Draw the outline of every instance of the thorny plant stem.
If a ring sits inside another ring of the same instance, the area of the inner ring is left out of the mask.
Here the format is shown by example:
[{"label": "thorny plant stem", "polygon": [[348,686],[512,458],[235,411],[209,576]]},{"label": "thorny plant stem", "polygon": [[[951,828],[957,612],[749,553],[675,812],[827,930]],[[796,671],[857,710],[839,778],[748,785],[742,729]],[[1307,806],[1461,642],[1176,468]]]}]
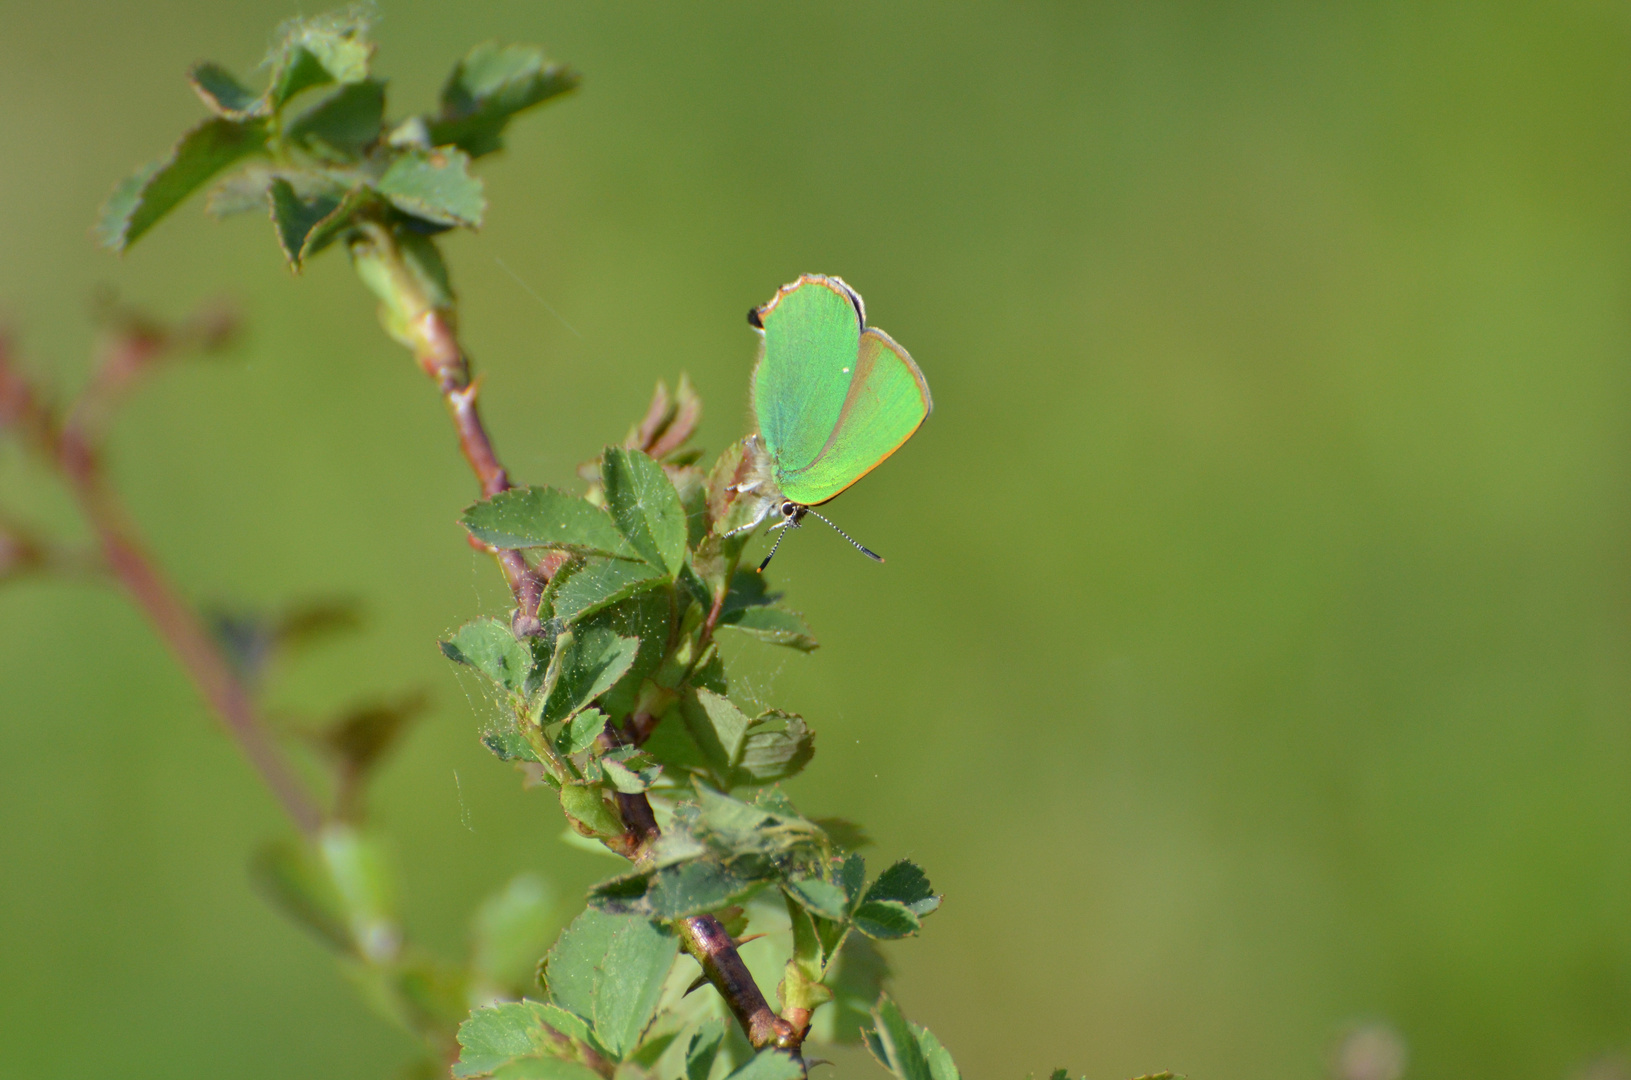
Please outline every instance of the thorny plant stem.
[{"label": "thorny plant stem", "polygon": [[[187,605],[145,551],[127,514],[104,481],[90,426],[84,421],[90,411],[78,407],[61,428],[11,361],[9,343],[0,338],[0,424],[15,425],[62,475],[97,539],[108,568],[145,615],[292,822],[307,836],[317,833],[324,814],[273,741],[253,699],[192,608]],[[113,342],[81,403],[103,404],[99,397],[113,378],[123,379],[173,344],[162,336],[131,332]]]},{"label": "thorny plant stem", "polygon": [[[481,418],[477,402],[479,382],[470,378],[469,366],[450,323],[442,312],[432,308],[419,316],[414,331],[418,364],[435,382],[452,419],[464,457],[477,478],[484,497],[490,497],[511,487],[507,472],[500,462]],[[517,629],[530,630],[535,623],[542,587],[540,575],[531,569],[520,551],[491,549],[519,607],[522,623]]]},{"label": "thorny plant stem", "polygon": [[775,1014],[749,972],[724,926],[712,915],[705,915],[677,921],[682,943],[724,999],[754,1048],[773,1046],[797,1051],[801,1038],[792,1025]]},{"label": "thorny plant stem", "polygon": [[[447,313],[428,305],[413,316],[407,336],[421,369],[432,378],[450,411],[465,458],[479,481],[484,497],[509,489],[510,482],[481,420],[476,403],[479,381],[470,378],[469,366]],[[756,1048],[773,1045],[797,1050],[799,1039],[793,1027],[775,1014],[745,965],[725,928],[713,916],[704,915],[678,920],[681,937]],[[515,630],[522,634],[535,631],[542,584],[557,567],[549,561],[533,570],[518,551],[494,550],[518,605]],[[624,846],[631,858],[638,857],[661,834],[646,794],[619,794],[616,801],[629,838]],[[378,252],[382,236],[373,238]]]}]

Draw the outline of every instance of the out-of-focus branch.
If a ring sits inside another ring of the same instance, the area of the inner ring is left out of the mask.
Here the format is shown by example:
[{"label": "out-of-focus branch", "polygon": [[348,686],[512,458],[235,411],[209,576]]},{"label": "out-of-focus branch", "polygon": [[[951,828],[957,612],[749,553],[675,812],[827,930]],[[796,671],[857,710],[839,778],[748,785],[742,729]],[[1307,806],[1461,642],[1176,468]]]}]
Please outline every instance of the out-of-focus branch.
[{"label": "out-of-focus branch", "polygon": [[313,834],[321,824],[324,815],[272,739],[254,701],[195,611],[182,599],[145,550],[134,527],[101,472],[97,439],[114,396],[160,355],[182,345],[224,341],[225,333],[197,339],[185,332],[174,336],[148,323],[140,329],[110,335],[88,389],[61,424],[14,362],[9,342],[0,336],[0,424],[13,428],[62,476],[94,533],[107,567],[149,620],[290,819],[304,833]]}]

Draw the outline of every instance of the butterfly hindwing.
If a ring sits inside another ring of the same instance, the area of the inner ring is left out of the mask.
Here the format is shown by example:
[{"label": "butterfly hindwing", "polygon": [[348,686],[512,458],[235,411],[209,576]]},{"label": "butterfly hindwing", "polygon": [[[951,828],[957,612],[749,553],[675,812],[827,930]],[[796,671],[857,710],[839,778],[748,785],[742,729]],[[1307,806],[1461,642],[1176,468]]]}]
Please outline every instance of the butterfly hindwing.
[{"label": "butterfly hindwing", "polygon": [[812,506],[832,499],[894,453],[914,433],[933,408],[925,378],[905,350],[880,330],[868,328],[861,335],[854,369],[839,416],[825,444],[808,467],[785,472],[779,477],[783,492],[793,501]]}]

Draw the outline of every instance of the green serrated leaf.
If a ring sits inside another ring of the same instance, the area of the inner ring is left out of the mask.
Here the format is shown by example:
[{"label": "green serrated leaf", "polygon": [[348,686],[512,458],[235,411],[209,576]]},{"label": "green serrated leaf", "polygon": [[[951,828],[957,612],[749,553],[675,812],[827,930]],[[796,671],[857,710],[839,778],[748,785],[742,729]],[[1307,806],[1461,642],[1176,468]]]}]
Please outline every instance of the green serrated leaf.
[{"label": "green serrated leaf", "polygon": [[950,1053],[933,1033],[921,1025],[912,1024],[912,1030],[918,1041],[920,1049],[928,1063],[933,1080],[961,1080],[960,1073]]},{"label": "green serrated leaf", "polygon": [[97,229],[98,240],[115,251],[123,251],[195,191],[229,166],[264,150],[267,135],[263,121],[238,122],[215,116],[190,130],[165,158],[148,165],[120,184],[104,206]]},{"label": "green serrated leaf", "polygon": [[[801,826],[808,827],[815,823],[804,821],[785,791],[778,786],[756,790],[751,800],[751,805],[792,821],[797,821]],[[818,826],[815,832],[819,832]]]},{"label": "green serrated leaf", "polygon": [[278,109],[302,90],[332,82],[354,83],[367,77],[369,60],[373,47],[366,37],[369,21],[367,10],[359,5],[318,16],[292,20],[280,27],[277,40],[268,55],[266,64],[273,72],[270,92],[273,105]]},{"label": "green serrated leaf", "polygon": [[687,532],[685,511],[675,487],[659,464],[643,452],[620,447],[607,447],[602,460],[602,476],[608,508],[617,526],[632,547],[651,565],[666,568],[670,577],[677,575],[684,564]]},{"label": "green serrated leaf", "polygon": [[592,908],[579,915],[551,948],[545,962],[545,977],[554,1003],[589,1021],[599,1042],[613,1061],[621,1061],[635,1049],[652,1018],[661,995],[663,983],[678,953],[678,939],[668,928],[639,917],[610,915]]},{"label": "green serrated leaf", "polygon": [[814,757],[814,737],[801,717],[772,710],[753,719],[753,729],[743,741],[732,782],[738,785],[771,783],[797,775]]},{"label": "green serrated leaf", "polygon": [[300,259],[302,264],[313,255],[323,250],[343,235],[356,224],[358,210],[371,201],[371,196],[367,188],[357,188],[347,193],[330,213],[315,223],[307,233],[300,249]]},{"label": "green serrated leaf", "polygon": [[709,1075],[725,1034],[725,1021],[718,1017],[711,1017],[701,1021],[688,1043],[685,1059],[685,1080],[709,1080]]},{"label": "green serrated leaf", "polygon": [[583,709],[618,681],[633,663],[639,647],[638,639],[621,637],[604,626],[581,626],[574,632],[561,634],[557,641],[556,658],[551,661],[551,669],[558,669],[558,677],[543,706],[539,722],[545,726],[567,719]]},{"label": "green serrated leaf", "polygon": [[890,866],[877,878],[865,894],[864,900],[889,900],[901,903],[918,916],[924,916],[937,909],[942,898],[934,893],[924,872],[912,861],[903,859]]},{"label": "green serrated leaf", "polygon": [[572,1052],[569,1046],[563,1046],[561,1036],[578,1037],[555,1026],[565,1020],[570,1027],[576,1018],[553,1006],[525,999],[477,1009],[459,1026],[457,1038],[462,1050],[451,1073],[458,1080],[492,1075],[511,1080],[598,1080],[600,1075],[580,1062],[565,1059],[564,1054]]},{"label": "green serrated leaf", "polygon": [[603,731],[608,720],[607,715],[598,709],[588,708],[576,714],[563,728],[557,737],[556,748],[564,755],[576,754],[588,749],[594,744]]},{"label": "green serrated leaf", "polygon": [[655,727],[641,746],[672,772],[712,774],[711,764],[686,728],[682,705],[681,709],[672,710]]},{"label": "green serrated leaf", "polygon": [[[251,211],[265,212],[268,204],[269,190],[274,179],[280,178],[286,181],[300,200],[311,201],[321,197],[340,197],[349,189],[334,175],[315,168],[280,168],[263,161],[251,161],[221,178],[206,195],[206,212],[218,218]],[[357,189],[356,194],[361,195],[365,189]]]},{"label": "green serrated leaf", "polygon": [[804,1080],[805,1066],[785,1051],[773,1049],[765,1049],[760,1051],[744,1065],[730,1074],[727,1080]]},{"label": "green serrated leaf", "polygon": [[270,183],[280,174],[268,166],[257,163],[251,163],[219,179],[206,196],[206,212],[217,219],[253,211],[265,212],[268,202]]},{"label": "green serrated leaf", "polygon": [[507,490],[466,508],[459,521],[481,542],[500,549],[553,548],[585,555],[599,555],[633,560],[641,558],[619,531],[610,514],[582,498],[548,487],[526,487]]},{"label": "green serrated leaf", "polygon": [[865,901],[856,907],[852,917],[856,929],[870,937],[880,940],[893,940],[914,935],[921,930],[921,921],[905,904],[890,900]]},{"label": "green serrated leaf", "polygon": [[652,756],[634,747],[620,747],[601,756],[598,761],[608,783],[617,791],[624,794],[637,794],[650,789],[657,781],[661,773],[661,768]]},{"label": "green serrated leaf", "polygon": [[555,1031],[599,1051],[599,1045],[587,1020],[551,1002],[540,1004],[538,1011],[543,1022]]},{"label": "green serrated leaf", "polygon": [[482,743],[502,761],[524,761],[534,763],[541,763],[541,759],[523,736],[510,725],[502,729],[488,732],[482,735]]},{"label": "green serrated leaf", "polygon": [[709,522],[707,510],[706,474],[694,466],[678,467],[671,458],[665,461],[665,465],[674,483],[686,515],[687,527],[687,545],[694,550],[700,546],[708,536]]},{"label": "green serrated leaf", "polygon": [[[857,853],[851,853],[838,865],[836,876],[838,882],[844,891],[846,899],[846,909],[853,909],[862,899],[865,882],[865,858]],[[831,830],[821,821],[816,822],[831,836]]]},{"label": "green serrated leaf", "polygon": [[578,83],[578,75],[561,65],[549,63],[539,48],[523,45],[500,46],[490,42],[477,46],[457,64],[442,92],[441,114],[428,122],[431,140],[438,145],[455,144],[475,158],[502,149],[504,128],[515,114],[573,89]]},{"label": "green serrated leaf", "polygon": [[869,1047],[882,1065],[902,1080],[936,1080],[911,1025],[907,1022],[893,999],[884,994],[873,1011],[875,1029],[869,1041]]},{"label": "green serrated leaf", "polygon": [[722,696],[728,693],[729,685],[726,677],[723,659],[717,650],[713,650],[711,655],[694,670],[689,681],[693,687],[708,690]]},{"label": "green serrated leaf", "polygon": [[647,1070],[653,1070],[668,1051],[675,1043],[681,1032],[673,1029],[663,1030],[667,1025],[674,1022],[673,1017],[660,1014],[659,1020],[647,1031],[640,1044],[631,1054],[628,1060],[632,1064]]},{"label": "green serrated leaf", "polygon": [[264,114],[270,108],[264,98],[240,84],[232,74],[220,65],[210,62],[203,62],[194,66],[188,76],[189,81],[204,103],[217,115],[230,120],[239,121]]},{"label": "green serrated leaf", "polygon": [[399,155],[375,184],[376,189],[400,210],[414,217],[444,226],[480,227],[485,208],[482,182],[468,173],[469,156],[461,150],[451,147],[441,147],[428,152],[410,151]]},{"label": "green serrated leaf", "polygon": [[582,827],[597,837],[617,837],[623,834],[623,824],[620,817],[606,803],[598,786],[585,784],[567,783],[560,788],[559,796],[563,811],[571,822]]},{"label": "green serrated leaf", "polygon": [[696,787],[697,800],[695,821],[689,827],[715,851],[729,854],[734,860],[750,856],[775,860],[787,866],[800,862],[811,864],[825,851],[823,834],[815,825],[791,812],[790,804],[785,808],[749,804],[715,791],[700,783]]},{"label": "green serrated leaf", "polygon": [[448,639],[439,643],[443,653],[451,660],[475,668],[500,687],[514,693],[521,692],[532,664],[530,649],[515,638],[508,624],[485,616],[465,624]]},{"label": "green serrated leaf", "polygon": [[514,1059],[542,1055],[551,1049],[552,1041],[539,1012],[539,1003],[523,1000],[476,1009],[458,1029],[457,1038],[461,1051],[458,1062],[452,1070],[455,1077],[464,1078],[486,1076]]},{"label": "green serrated leaf", "polygon": [[720,627],[738,631],[770,644],[786,646],[806,652],[812,651],[819,646],[800,614],[790,610],[773,606],[755,606],[722,613],[718,623]]},{"label": "green serrated leaf", "polygon": [[273,105],[279,109],[295,96],[306,89],[331,83],[335,80],[316,55],[303,47],[295,46],[286,52],[283,65],[276,71],[270,93]]},{"label": "green serrated leaf", "polygon": [[[659,581],[656,586],[600,610],[579,620],[576,625],[594,624],[607,627],[619,635],[640,638],[641,646],[634,663],[617,685],[602,698],[603,707],[609,716],[626,716],[641,707],[648,682],[664,661],[671,632],[671,591]],[[648,572],[659,573],[654,567]]]},{"label": "green serrated leaf", "polygon": [[697,688],[682,701],[682,715],[693,739],[721,776],[728,778],[739,760],[748,731],[754,722],[725,697],[706,689]]},{"label": "green serrated leaf", "polygon": [[655,1013],[666,977],[677,956],[679,941],[669,928],[644,920],[628,920],[612,936],[602,962],[602,970],[595,988],[593,1027],[600,1041],[617,1060],[627,1057],[639,1044]]},{"label": "green serrated leaf", "polygon": [[521,988],[532,979],[538,960],[550,943],[549,933],[553,928],[554,898],[546,880],[535,872],[515,875],[503,889],[484,900],[475,913],[472,923],[472,951],[471,968],[478,978],[499,988]]},{"label": "green serrated leaf", "polygon": [[327,221],[342,205],[342,197],[324,193],[308,200],[299,197],[290,183],[281,177],[275,177],[271,181],[268,191],[272,219],[280,247],[292,268],[298,271],[301,267],[313,233]]},{"label": "green serrated leaf", "polygon": [[344,85],[290,123],[285,130],[286,138],[315,150],[331,152],[346,160],[357,158],[381,136],[385,104],[385,82],[377,79],[366,79]]},{"label": "green serrated leaf", "polygon": [[556,617],[567,623],[579,621],[612,605],[646,591],[662,586],[667,580],[663,570],[643,562],[588,555],[561,569],[551,581],[545,597]]},{"label": "green serrated leaf", "polygon": [[782,883],[784,890],[801,905],[815,914],[831,920],[840,921],[847,919],[849,905],[843,889],[838,885],[815,877]]},{"label": "green serrated leaf", "polygon": [[773,870],[766,864],[749,867],[755,873],[743,874],[739,869],[712,858],[698,858],[654,870],[624,875],[602,882],[591,890],[588,900],[592,906],[606,912],[665,920],[702,914],[736,902],[752,894]]}]

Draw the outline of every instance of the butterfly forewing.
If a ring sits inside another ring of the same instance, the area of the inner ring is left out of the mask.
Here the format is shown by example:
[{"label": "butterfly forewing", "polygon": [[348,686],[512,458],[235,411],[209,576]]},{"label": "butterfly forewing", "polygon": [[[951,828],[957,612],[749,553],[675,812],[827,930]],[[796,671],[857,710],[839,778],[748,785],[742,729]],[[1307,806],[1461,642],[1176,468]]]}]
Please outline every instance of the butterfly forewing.
[{"label": "butterfly forewing", "polygon": [[860,341],[861,319],[849,290],[839,282],[813,275],[800,278],[757,312],[764,332],[764,348],[754,375],[754,407],[764,441],[778,473],[787,474],[809,466],[826,446],[844,407]]}]

